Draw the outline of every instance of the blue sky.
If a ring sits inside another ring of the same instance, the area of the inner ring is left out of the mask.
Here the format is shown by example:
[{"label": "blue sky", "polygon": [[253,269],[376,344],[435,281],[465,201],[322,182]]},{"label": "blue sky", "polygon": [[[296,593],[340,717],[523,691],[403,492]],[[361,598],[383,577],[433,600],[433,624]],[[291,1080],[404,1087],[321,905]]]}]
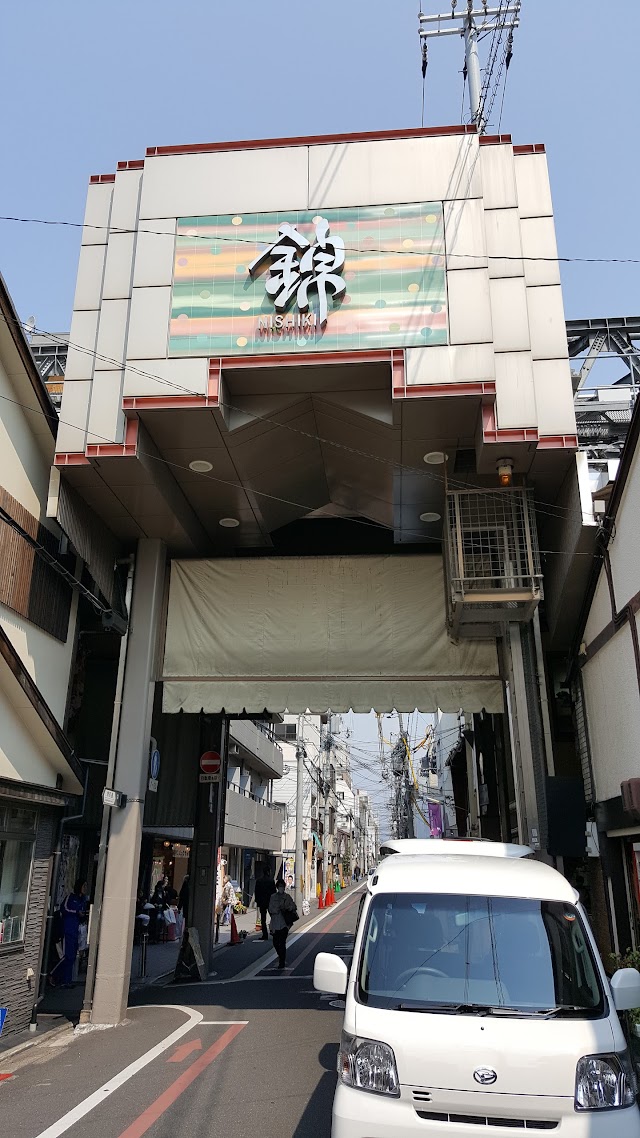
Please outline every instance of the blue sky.
[{"label": "blue sky", "polygon": [[[169,3],[165,0],[113,0],[101,5],[70,0],[35,0],[27,6],[10,5],[4,13],[0,65],[4,102],[0,214],[80,222],[89,174],[113,171],[118,160],[142,157],[147,145],[396,128],[421,125],[421,84],[416,0],[325,0],[320,6],[285,0]],[[638,162],[633,130],[640,6],[624,6],[624,18],[594,0],[523,0],[522,25],[517,33],[502,122],[518,143],[547,143],[560,251],[565,256],[640,257],[637,217]],[[63,331],[70,323],[79,240],[78,230],[0,222],[0,266],[22,318],[34,315],[40,328]],[[563,267],[566,316],[627,315],[639,312],[638,265],[576,265]],[[462,45],[454,36],[431,45],[426,93],[426,124],[439,125],[460,122]],[[425,13],[449,10],[449,0],[422,0]]]}]

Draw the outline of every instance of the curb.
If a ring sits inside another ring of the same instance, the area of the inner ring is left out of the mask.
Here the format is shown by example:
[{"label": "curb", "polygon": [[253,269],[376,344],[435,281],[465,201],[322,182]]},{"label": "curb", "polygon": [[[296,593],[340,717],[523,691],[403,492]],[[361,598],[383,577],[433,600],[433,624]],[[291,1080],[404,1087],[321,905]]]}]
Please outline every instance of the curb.
[{"label": "curb", "polygon": [[51,1028],[40,1035],[36,1032],[33,1039],[6,1050],[0,1051],[0,1065],[11,1062],[14,1058],[35,1047],[51,1041],[65,1033],[69,1033],[73,1034],[74,1026],[70,1021],[55,1028]]}]

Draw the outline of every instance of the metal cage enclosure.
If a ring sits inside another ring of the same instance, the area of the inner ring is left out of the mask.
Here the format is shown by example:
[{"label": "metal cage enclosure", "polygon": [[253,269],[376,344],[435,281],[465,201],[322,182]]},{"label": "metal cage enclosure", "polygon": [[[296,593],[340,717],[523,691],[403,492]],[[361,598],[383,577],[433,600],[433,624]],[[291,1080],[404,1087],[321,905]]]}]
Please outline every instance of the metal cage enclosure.
[{"label": "metal cage enclosure", "polygon": [[495,636],[505,622],[525,622],[531,619],[542,593],[542,576],[533,495],[523,487],[446,491],[445,565],[449,629],[453,636]]}]

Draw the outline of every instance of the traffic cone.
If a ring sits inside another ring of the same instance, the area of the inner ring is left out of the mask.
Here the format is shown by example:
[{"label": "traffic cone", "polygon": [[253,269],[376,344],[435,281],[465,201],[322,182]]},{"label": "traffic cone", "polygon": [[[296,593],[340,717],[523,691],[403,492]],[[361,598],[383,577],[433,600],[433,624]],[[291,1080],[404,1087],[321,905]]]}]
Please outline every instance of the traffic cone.
[{"label": "traffic cone", "polygon": [[327,887],[326,893],[325,896],[325,906],[326,908],[330,907],[331,903],[330,889]]},{"label": "traffic cone", "polygon": [[230,937],[230,945],[236,945],[241,943],[241,939],[238,933],[235,916],[232,912],[231,918]]},{"label": "traffic cone", "polygon": [[325,903],[323,899],[322,893],[321,891],[318,895],[318,907],[319,909],[323,909],[325,907]]}]

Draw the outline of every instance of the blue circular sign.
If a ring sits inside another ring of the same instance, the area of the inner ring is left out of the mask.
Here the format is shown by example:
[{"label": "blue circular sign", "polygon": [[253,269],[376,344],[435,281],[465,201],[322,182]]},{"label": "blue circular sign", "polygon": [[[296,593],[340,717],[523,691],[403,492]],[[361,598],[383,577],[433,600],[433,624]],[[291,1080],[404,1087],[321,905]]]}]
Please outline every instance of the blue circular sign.
[{"label": "blue circular sign", "polygon": [[154,780],[158,780],[160,769],[160,753],[158,749],[156,749],[151,753],[150,768],[150,777]]}]

